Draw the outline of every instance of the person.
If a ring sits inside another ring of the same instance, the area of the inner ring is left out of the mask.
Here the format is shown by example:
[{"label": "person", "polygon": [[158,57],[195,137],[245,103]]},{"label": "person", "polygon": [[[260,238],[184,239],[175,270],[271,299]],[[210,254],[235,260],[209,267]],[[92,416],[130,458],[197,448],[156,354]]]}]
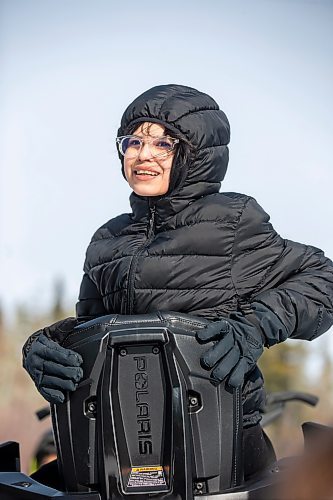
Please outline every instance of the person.
[{"label": "person", "polygon": [[64,391],[74,391],[82,376],[81,357],[76,353],[60,345],[79,322],[108,314],[144,314],[158,310],[179,312],[210,319],[211,323],[197,334],[197,340],[208,346],[200,361],[215,383],[224,381],[232,387],[242,386],[245,476],[249,477],[275,459],[272,448],[260,425],[260,408],[264,401],[263,378],[256,363],[264,350],[289,338],[313,340],[329,329],[333,322],[333,265],[320,249],[282,238],[274,229],[267,214],[252,196],[231,192],[219,192],[227,170],[230,129],[228,119],[212,97],[195,89],[181,85],[171,84],[153,87],[136,98],[124,112],[116,141],[124,177],[133,191],[130,197],[132,213],[116,216],[97,230],[88,246],[75,318],[69,318],[34,333],[27,341],[23,349],[23,363],[42,395],[50,402],[59,404],[65,400]]}]

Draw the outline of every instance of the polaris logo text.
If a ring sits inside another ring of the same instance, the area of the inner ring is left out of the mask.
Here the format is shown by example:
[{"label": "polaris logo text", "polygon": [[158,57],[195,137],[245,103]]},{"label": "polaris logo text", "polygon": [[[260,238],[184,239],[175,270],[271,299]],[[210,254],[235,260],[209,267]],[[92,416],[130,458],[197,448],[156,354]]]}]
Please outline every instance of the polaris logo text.
[{"label": "polaris logo text", "polygon": [[136,399],[137,421],[138,448],[141,455],[145,455],[152,454],[152,443],[150,409],[148,401],[149,391],[149,385],[147,369],[147,360],[145,356],[133,357],[136,363],[135,384],[136,393],[135,394]]}]

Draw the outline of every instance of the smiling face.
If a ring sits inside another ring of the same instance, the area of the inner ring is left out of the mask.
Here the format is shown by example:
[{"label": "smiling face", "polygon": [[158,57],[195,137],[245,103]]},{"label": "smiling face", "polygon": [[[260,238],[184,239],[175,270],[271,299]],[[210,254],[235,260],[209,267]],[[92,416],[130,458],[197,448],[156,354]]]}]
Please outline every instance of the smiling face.
[{"label": "smiling face", "polygon": [[147,122],[143,122],[132,134],[143,139],[143,144],[141,150],[136,158],[128,158],[125,153],[124,160],[124,170],[126,178],[131,188],[137,195],[144,196],[159,196],[164,194],[168,191],[170,182],[170,174],[175,152],[173,149],[166,157],[153,157],[151,151],[149,142],[154,139],[165,136],[165,132],[164,127],[158,124]]}]

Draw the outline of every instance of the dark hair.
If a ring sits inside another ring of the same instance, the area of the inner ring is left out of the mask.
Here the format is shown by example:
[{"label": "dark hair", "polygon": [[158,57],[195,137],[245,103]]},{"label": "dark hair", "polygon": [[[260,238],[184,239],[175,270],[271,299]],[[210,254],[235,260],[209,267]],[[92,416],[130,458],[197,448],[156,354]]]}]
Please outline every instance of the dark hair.
[{"label": "dark hair", "polygon": [[133,122],[128,126],[124,132],[124,135],[128,135],[133,134],[138,127],[144,123],[148,124],[146,129],[149,135],[151,126],[157,124],[163,127],[166,135],[169,135],[170,137],[179,139],[180,141],[179,145],[187,145],[187,150],[193,150],[193,147],[189,141],[185,137],[181,132],[174,128],[168,127],[165,123],[156,121],[151,121],[147,117],[146,121],[137,122],[137,121]]},{"label": "dark hair", "polygon": [[172,137],[177,138],[180,140],[177,146],[171,172],[169,189],[166,196],[171,192],[177,187],[178,188],[182,185],[185,179],[190,165],[194,158],[195,153],[195,149],[193,146],[180,132],[168,129],[168,127],[164,125],[165,132]]},{"label": "dark hair", "polygon": [[183,165],[187,163],[188,161],[192,156],[194,152],[194,148],[190,142],[181,134],[180,133],[178,134],[173,131],[172,131],[165,126],[164,128],[166,133],[171,137],[179,139],[180,141],[177,146],[177,149],[175,157],[175,162],[183,164]]}]

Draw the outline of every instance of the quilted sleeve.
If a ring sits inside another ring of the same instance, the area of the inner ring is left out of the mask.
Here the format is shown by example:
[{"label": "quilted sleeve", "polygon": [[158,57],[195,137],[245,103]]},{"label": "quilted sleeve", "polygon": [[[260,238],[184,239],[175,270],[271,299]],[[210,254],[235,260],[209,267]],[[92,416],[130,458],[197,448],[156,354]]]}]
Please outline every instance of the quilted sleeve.
[{"label": "quilted sleeve", "polygon": [[248,198],[239,220],[233,247],[232,278],[240,303],[260,302],[276,314],[286,327],[290,337],[311,340],[317,337],[329,329],[333,323],[333,264],[322,251],[316,248],[281,238],[276,232],[269,221],[269,217],[253,198]]},{"label": "quilted sleeve", "polygon": [[102,316],[108,314],[104,306],[102,298],[96,286],[85,272],[81,283],[79,295],[79,299],[76,305],[76,312],[77,318],[83,320],[87,321],[96,317]]}]

